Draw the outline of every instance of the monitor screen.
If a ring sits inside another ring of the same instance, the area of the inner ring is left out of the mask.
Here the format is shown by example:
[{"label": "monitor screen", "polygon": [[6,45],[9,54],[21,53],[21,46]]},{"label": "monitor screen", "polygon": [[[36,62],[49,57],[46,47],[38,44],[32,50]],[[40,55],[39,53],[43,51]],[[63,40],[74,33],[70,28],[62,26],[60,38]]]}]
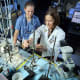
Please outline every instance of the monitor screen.
[{"label": "monitor screen", "polygon": [[80,11],[75,11],[73,15],[72,20],[71,22],[75,23],[80,24]]}]

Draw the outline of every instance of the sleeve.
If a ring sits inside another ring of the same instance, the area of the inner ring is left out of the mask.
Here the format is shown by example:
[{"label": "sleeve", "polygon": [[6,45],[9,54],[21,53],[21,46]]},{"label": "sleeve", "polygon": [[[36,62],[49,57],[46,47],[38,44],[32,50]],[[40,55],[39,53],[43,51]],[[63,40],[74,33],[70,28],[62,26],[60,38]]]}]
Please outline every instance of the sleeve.
[{"label": "sleeve", "polygon": [[16,22],[15,29],[16,30],[20,30],[20,19],[18,18]]},{"label": "sleeve", "polygon": [[[47,50],[47,52],[51,54],[52,56],[52,51],[53,52],[54,52],[53,54],[53,56],[56,55],[54,53],[55,53],[59,53],[60,49],[60,41],[65,40],[65,32],[61,31],[61,32],[56,34],[54,37],[55,39],[56,36],[56,40],[54,39],[53,43],[52,44],[48,43]],[[53,47],[54,47],[54,51],[53,51]],[[54,43],[55,40],[55,45]]]},{"label": "sleeve", "polygon": [[63,40],[65,40],[65,32],[63,31],[61,32],[56,36],[56,40],[55,47],[60,47],[60,42]]},{"label": "sleeve", "polygon": [[57,34],[55,45],[54,50],[54,61],[56,61],[59,54],[61,50],[60,49],[60,42],[63,40],[65,40],[65,32],[60,32],[58,36]]},{"label": "sleeve", "polygon": [[37,42],[40,37],[42,30],[41,32],[41,27],[40,27],[36,29],[34,33],[31,34],[29,38],[30,40],[31,38],[34,39],[34,34],[35,32],[35,44],[37,44]]}]

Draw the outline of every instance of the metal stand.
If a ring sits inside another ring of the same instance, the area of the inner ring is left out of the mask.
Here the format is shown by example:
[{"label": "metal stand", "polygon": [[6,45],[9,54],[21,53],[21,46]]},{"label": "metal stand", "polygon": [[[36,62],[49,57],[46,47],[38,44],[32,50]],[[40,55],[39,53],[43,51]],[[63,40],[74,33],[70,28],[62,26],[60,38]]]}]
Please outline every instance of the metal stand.
[{"label": "metal stand", "polygon": [[50,71],[52,63],[51,65],[52,60],[53,62],[53,57],[54,49],[56,40],[56,36],[55,38],[53,48],[52,52],[52,56],[50,58],[48,71],[47,76],[48,76]]},{"label": "metal stand", "polygon": [[[13,35],[12,24],[11,13],[10,8],[11,0],[4,0],[5,7],[4,5],[5,9],[5,11],[4,16],[2,12],[2,14],[1,21],[2,19],[2,24],[1,31],[2,29],[2,34],[4,34],[3,37],[6,37],[4,38],[5,40],[7,45],[5,47],[5,53],[9,53],[10,61],[11,63],[11,51],[15,50],[14,49],[13,39]],[[10,30],[11,38],[12,43],[10,47],[10,45],[7,38],[9,30]],[[4,20],[6,20],[6,24],[8,25],[4,25]],[[12,45],[12,49],[10,48]],[[3,36],[1,36],[1,37],[2,37]]]},{"label": "metal stand", "polygon": [[39,80],[50,80],[48,77],[51,67],[52,64],[50,63],[54,60],[53,59],[54,47],[55,47],[56,37],[55,38],[55,39],[53,47],[52,56],[50,57],[49,66],[47,74],[41,76]]},{"label": "metal stand", "polygon": [[32,71],[34,67],[37,66],[35,63],[34,52],[35,54],[35,30],[33,33],[33,54],[32,61],[30,66],[32,66]]}]

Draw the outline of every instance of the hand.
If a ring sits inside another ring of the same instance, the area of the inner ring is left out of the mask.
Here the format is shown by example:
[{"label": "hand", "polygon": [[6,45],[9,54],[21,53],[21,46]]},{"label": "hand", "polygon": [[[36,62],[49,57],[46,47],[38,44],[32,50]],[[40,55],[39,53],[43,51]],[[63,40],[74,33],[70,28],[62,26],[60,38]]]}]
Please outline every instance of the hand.
[{"label": "hand", "polygon": [[43,51],[47,51],[47,48],[40,44],[37,44],[36,46],[36,50],[42,52]]},{"label": "hand", "polygon": [[24,49],[29,47],[29,41],[28,40],[24,40],[22,44],[22,48]]},{"label": "hand", "polygon": [[32,45],[33,40],[31,37],[28,41],[30,46],[31,43]]},{"label": "hand", "polygon": [[22,48],[24,49],[29,47],[32,42],[32,39],[28,39],[30,40],[24,40],[22,44]]}]

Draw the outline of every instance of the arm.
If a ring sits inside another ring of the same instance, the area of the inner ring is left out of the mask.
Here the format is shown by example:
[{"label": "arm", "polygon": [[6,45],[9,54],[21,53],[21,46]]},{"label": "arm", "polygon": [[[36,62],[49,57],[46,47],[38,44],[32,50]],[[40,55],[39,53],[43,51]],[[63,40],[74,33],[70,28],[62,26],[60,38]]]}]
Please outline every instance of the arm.
[{"label": "arm", "polygon": [[16,44],[17,39],[20,29],[20,19],[18,18],[15,26],[15,30],[13,40],[15,46]]},{"label": "arm", "polygon": [[65,40],[65,32],[60,32],[62,33],[58,33],[60,34],[56,36],[56,40],[55,47],[60,47],[61,46],[60,43],[62,40]]},{"label": "arm", "polygon": [[[29,47],[29,46],[33,47],[33,43],[34,35],[33,37],[34,33],[33,33],[29,36],[29,40],[24,40],[22,43],[22,47],[25,48]],[[35,30],[35,46],[37,43],[37,41],[40,36],[40,29],[36,29],[38,30]]]},{"label": "arm", "polygon": [[19,32],[19,30],[15,30],[13,40],[14,41],[14,45],[16,45],[17,39]]},{"label": "arm", "polygon": [[[38,39],[41,38],[40,40],[42,40],[42,39],[44,35],[44,30],[43,30],[45,25],[43,25],[39,27],[35,32],[35,46],[37,51],[42,51],[40,52],[45,51],[47,51],[46,45],[45,47],[44,44],[37,44]],[[33,35],[30,36],[33,38]]]},{"label": "arm", "polygon": [[[38,40],[40,37],[42,30],[41,32],[41,27],[37,28],[35,31],[35,45],[36,45]],[[32,33],[29,38],[30,39],[34,40],[32,39],[34,39],[33,37],[34,33]]]},{"label": "arm", "polygon": [[[59,51],[60,45],[60,41],[65,40],[65,32],[62,31],[60,32],[55,35],[54,36],[52,43],[48,42],[47,47],[47,52],[51,54],[52,55],[53,50],[53,46],[54,46],[54,52],[57,53],[55,52]],[[56,41],[55,41],[55,37],[56,37]],[[54,41],[55,43],[55,47],[54,45]],[[53,54],[54,56],[54,53]]]}]

